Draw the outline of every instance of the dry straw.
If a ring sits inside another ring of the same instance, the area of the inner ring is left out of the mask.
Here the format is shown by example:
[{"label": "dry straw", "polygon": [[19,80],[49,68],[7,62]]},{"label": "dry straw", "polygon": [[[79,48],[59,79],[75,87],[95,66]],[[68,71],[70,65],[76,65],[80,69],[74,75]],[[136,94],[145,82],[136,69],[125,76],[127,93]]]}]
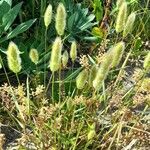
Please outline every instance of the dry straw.
[{"label": "dry straw", "polygon": [[21,63],[20,52],[16,44],[12,42],[10,42],[8,47],[7,54],[8,65],[9,69],[15,73],[21,72],[20,71],[22,67],[21,68]]},{"label": "dry straw", "polygon": [[76,83],[77,89],[83,89],[85,85],[88,78],[88,72],[85,68],[84,70],[82,70],[79,74],[76,79]]},{"label": "dry straw", "polygon": [[50,66],[50,70],[53,72],[57,71],[60,67],[61,65],[61,56],[62,46],[62,42],[60,37],[57,37],[54,42],[52,48],[51,57],[50,61],[50,65],[48,66]]},{"label": "dry straw", "polygon": [[44,23],[46,28],[48,28],[49,24],[50,25],[52,18],[52,5],[50,3],[46,9],[44,16]]},{"label": "dry straw", "polygon": [[112,67],[116,67],[119,63],[122,57],[125,47],[125,46],[124,42],[120,42],[118,43],[111,49],[113,58],[112,61],[111,67],[112,65]]},{"label": "dry straw", "polygon": [[29,53],[29,56],[32,62],[37,65],[37,64],[39,60],[39,55],[37,49],[34,49],[32,48]]},{"label": "dry straw", "polygon": [[134,23],[135,22],[136,14],[134,12],[132,13],[128,16],[127,20],[123,33],[123,37],[125,37],[132,31]]},{"label": "dry straw", "polygon": [[119,10],[116,22],[116,27],[115,28],[117,33],[121,33],[119,32],[123,31],[123,29],[124,29],[127,16],[127,3],[125,2],[123,2],[119,9]]},{"label": "dry straw", "polygon": [[70,56],[70,57],[72,61],[73,63],[77,57],[77,45],[75,41],[73,41],[71,45]]},{"label": "dry straw", "polygon": [[55,27],[58,34],[58,35],[62,36],[64,33],[64,32],[66,25],[66,11],[64,5],[61,3],[60,2],[57,8],[56,18],[56,22]]},{"label": "dry straw", "polygon": [[143,66],[146,70],[149,70],[150,68],[150,51],[145,58]]},{"label": "dry straw", "polygon": [[62,56],[62,64],[64,68],[66,67],[68,62],[69,56],[68,52],[66,51],[65,51]]},{"label": "dry straw", "polygon": [[99,90],[102,84],[102,83],[105,79],[108,73],[111,66],[112,58],[112,54],[109,50],[109,52],[107,52],[104,56],[99,69],[98,70],[95,78],[93,82],[93,86],[97,92]]}]

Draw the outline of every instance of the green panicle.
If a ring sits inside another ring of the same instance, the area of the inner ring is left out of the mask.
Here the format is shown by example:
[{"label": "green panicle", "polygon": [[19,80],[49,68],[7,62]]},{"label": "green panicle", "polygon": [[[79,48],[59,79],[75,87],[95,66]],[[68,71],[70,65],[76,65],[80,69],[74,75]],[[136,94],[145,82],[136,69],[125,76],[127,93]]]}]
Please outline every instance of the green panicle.
[{"label": "green panicle", "polygon": [[64,33],[64,32],[66,25],[66,15],[67,17],[66,12],[64,5],[61,3],[60,2],[57,8],[56,18],[56,22],[55,27],[58,34],[58,35],[62,36]]},{"label": "green panicle", "polygon": [[124,0],[117,0],[116,5],[118,9],[122,6],[121,5],[126,1]]},{"label": "green panicle", "polygon": [[128,16],[127,20],[123,33],[123,37],[125,37],[132,31],[134,23],[135,22],[136,14],[134,12],[132,13]]},{"label": "green panicle", "polygon": [[51,57],[50,61],[50,65],[48,66],[50,66],[50,70],[53,72],[57,71],[60,67],[61,65],[61,56],[62,46],[62,42],[60,37],[57,37],[54,42],[52,48]]},{"label": "green panicle", "polygon": [[9,69],[15,73],[21,72],[20,71],[22,67],[21,64],[20,52],[16,44],[12,42],[10,42],[8,48],[7,53],[7,57],[8,65]]},{"label": "green panicle", "polygon": [[71,45],[70,56],[70,57],[72,61],[73,63],[77,57],[77,45],[75,41],[73,41]]},{"label": "green panicle", "polygon": [[93,124],[89,126],[88,137],[87,135],[88,141],[91,140],[95,137],[96,133],[95,128],[95,123],[93,123]]},{"label": "green panicle", "polygon": [[123,31],[123,29],[124,29],[127,16],[127,3],[125,2],[120,6],[119,10],[116,22],[116,27],[115,28],[117,33],[121,33],[119,32]]},{"label": "green panicle", "polygon": [[46,28],[48,28],[49,24],[50,25],[52,18],[52,5],[50,3],[46,9],[44,16],[44,23]]},{"label": "green panicle", "polygon": [[100,67],[97,72],[96,76],[93,82],[93,86],[97,92],[99,90],[102,84],[102,83],[105,79],[108,73],[111,66],[112,58],[112,53],[111,52],[107,52],[104,56],[104,57],[101,63]]},{"label": "green panicle", "polygon": [[115,67],[119,64],[123,54],[125,47],[125,46],[124,42],[120,42],[116,44],[111,50],[113,57],[111,66],[114,67]]},{"label": "green panicle", "polygon": [[37,49],[31,49],[29,53],[29,56],[32,62],[37,65],[37,64],[39,60],[39,55]]},{"label": "green panicle", "polygon": [[76,79],[76,83],[77,89],[83,89],[85,85],[88,78],[88,72],[85,68],[84,70],[82,70],[79,74]]},{"label": "green panicle", "polygon": [[146,70],[149,70],[150,68],[150,51],[145,58],[143,66]]},{"label": "green panicle", "polygon": [[65,51],[62,56],[62,64],[64,68],[66,67],[68,62],[69,56],[68,52],[66,51]]},{"label": "green panicle", "polygon": [[93,86],[93,82],[96,76],[98,69],[99,68],[95,65],[93,65],[90,71],[89,78],[89,86],[92,87]]}]

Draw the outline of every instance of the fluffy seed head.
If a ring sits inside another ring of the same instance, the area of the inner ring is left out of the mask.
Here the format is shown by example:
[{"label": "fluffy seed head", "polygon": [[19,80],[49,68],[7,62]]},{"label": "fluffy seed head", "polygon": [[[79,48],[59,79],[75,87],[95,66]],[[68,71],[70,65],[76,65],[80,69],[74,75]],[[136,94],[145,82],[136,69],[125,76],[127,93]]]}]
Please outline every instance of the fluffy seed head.
[{"label": "fluffy seed head", "polygon": [[93,82],[93,86],[97,92],[100,88],[102,83],[105,79],[108,73],[111,66],[112,58],[112,53],[111,52],[107,52],[104,56],[99,69],[98,70],[95,78]]},{"label": "fluffy seed head", "polygon": [[113,57],[111,66],[114,67],[116,67],[119,63],[122,57],[125,47],[125,46],[124,42],[120,42],[118,43],[111,49],[112,55]]},{"label": "fluffy seed head", "polygon": [[95,123],[93,123],[89,128],[88,136],[88,140],[92,140],[96,134],[95,129]]},{"label": "fluffy seed head", "polygon": [[120,8],[121,6],[125,1],[126,0],[117,0],[116,4],[117,8]]},{"label": "fluffy seed head", "polygon": [[73,63],[77,57],[77,45],[75,41],[73,41],[71,45],[70,56],[70,57],[72,61]]},{"label": "fluffy seed head", "polygon": [[123,33],[123,37],[126,37],[128,34],[129,33],[131,32],[135,21],[136,15],[134,12],[132,13],[128,16],[127,20]]},{"label": "fluffy seed head", "polygon": [[12,42],[10,42],[8,48],[7,53],[7,57],[8,65],[9,69],[15,73],[21,72],[20,71],[22,67],[21,68],[21,63],[20,52],[16,44]]},{"label": "fluffy seed head", "polygon": [[149,70],[150,68],[150,51],[145,58],[143,66],[146,70]]},{"label": "fluffy seed head", "polygon": [[88,78],[88,72],[85,68],[84,70],[82,70],[79,74],[76,79],[76,85],[78,89],[83,89],[85,85]]},{"label": "fluffy seed head", "polygon": [[119,32],[123,31],[123,29],[124,29],[127,16],[127,3],[125,2],[123,2],[119,9],[119,10],[116,22],[116,27],[115,28],[117,33],[121,33]]},{"label": "fluffy seed head", "polygon": [[95,79],[98,69],[99,68],[95,65],[93,65],[90,71],[89,78],[89,86],[92,87],[93,85],[93,80]]},{"label": "fluffy seed head", "polygon": [[66,51],[65,51],[62,56],[62,64],[64,68],[66,67],[68,62],[69,56],[68,52]]},{"label": "fluffy seed head", "polygon": [[64,32],[66,25],[66,11],[64,5],[61,3],[60,2],[57,8],[56,18],[56,22],[55,27],[58,34],[59,36],[60,34],[60,36],[64,34]]},{"label": "fluffy seed head", "polygon": [[37,49],[31,49],[29,53],[29,56],[32,62],[37,65],[37,64],[39,60],[39,55]]},{"label": "fluffy seed head", "polygon": [[52,6],[53,5],[49,4],[46,9],[44,16],[44,23],[46,28],[48,28],[49,24],[50,25],[52,18]]},{"label": "fluffy seed head", "polygon": [[62,45],[61,38],[59,37],[57,37],[54,42],[52,48],[51,56],[50,63],[50,69],[52,72],[56,71],[60,68],[61,62],[61,57]]}]

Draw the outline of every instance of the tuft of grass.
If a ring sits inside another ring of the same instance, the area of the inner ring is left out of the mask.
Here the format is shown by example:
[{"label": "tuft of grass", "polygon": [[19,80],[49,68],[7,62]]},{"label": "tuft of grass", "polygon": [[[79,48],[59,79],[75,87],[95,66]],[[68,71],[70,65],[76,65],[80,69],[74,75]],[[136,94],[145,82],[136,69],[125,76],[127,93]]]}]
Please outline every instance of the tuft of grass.
[{"label": "tuft of grass", "polygon": [[[136,45],[136,37],[138,34],[133,38],[135,32],[131,33],[131,31],[123,37],[123,27],[119,25],[119,30],[114,30],[114,19],[112,22],[112,26],[110,26],[115,32],[108,36],[112,32],[107,31],[106,36],[100,44],[98,55],[83,55],[79,60],[77,55],[79,50],[78,48],[80,43],[73,42],[67,47],[71,47],[68,52],[64,43],[65,37],[61,36],[65,33],[65,24],[66,14],[64,5],[60,4],[57,10],[56,25],[56,30],[60,36],[56,38],[52,46],[49,59],[49,68],[50,76],[47,76],[44,69],[44,80],[42,84],[38,84],[38,80],[33,87],[31,75],[28,75],[23,85],[17,76],[18,84],[12,85],[10,81],[10,77],[4,65],[4,58],[0,58],[0,63],[5,73],[7,80],[0,88],[0,112],[5,115],[0,117],[0,119],[3,125],[7,120],[9,126],[15,126],[16,130],[20,130],[22,134],[21,138],[17,140],[17,149],[29,149],[28,144],[32,145],[34,149],[49,150],[63,149],[68,150],[82,150],[113,149],[126,149],[133,148],[137,149],[144,148],[149,148],[150,144],[150,130],[149,121],[150,97],[150,79],[148,75],[149,71],[149,64],[150,60],[149,55],[145,55],[143,67],[134,69],[130,76],[127,76],[129,60]],[[9,53],[8,64],[10,67],[10,60],[21,62],[21,58],[16,44],[9,48],[13,51]],[[40,54],[36,49],[31,49],[29,56],[36,67],[35,78],[38,73]],[[4,141],[4,135],[0,133],[0,149],[3,145]],[[50,51],[47,48],[47,30],[46,28],[45,41],[45,51]],[[46,21],[45,27],[48,28],[51,18],[49,16]],[[46,4],[46,1],[41,1],[41,13],[44,14],[42,6]],[[13,72],[18,74],[21,69],[16,71],[9,67]],[[123,24],[124,28],[128,23],[127,19]],[[122,14],[119,9],[116,15]],[[22,69],[23,64],[19,63]],[[35,5],[34,0],[31,5]],[[66,75],[66,70],[70,73]],[[78,60],[81,65],[77,64]],[[61,25],[58,21],[62,21]],[[129,40],[132,36],[133,40]],[[46,77],[49,79],[48,83]]]}]

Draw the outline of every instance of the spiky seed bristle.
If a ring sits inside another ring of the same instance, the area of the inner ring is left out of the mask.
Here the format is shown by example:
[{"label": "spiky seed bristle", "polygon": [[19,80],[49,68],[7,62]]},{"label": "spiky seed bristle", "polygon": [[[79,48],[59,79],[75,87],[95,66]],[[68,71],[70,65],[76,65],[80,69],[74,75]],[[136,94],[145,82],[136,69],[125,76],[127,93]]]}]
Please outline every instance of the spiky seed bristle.
[{"label": "spiky seed bristle", "polygon": [[95,79],[93,81],[93,86],[96,91],[98,91],[100,88],[102,84],[102,83],[105,79],[110,69],[112,60],[112,53],[111,52],[107,52],[104,56],[99,69],[98,69]]},{"label": "spiky seed bristle", "polygon": [[116,24],[115,28],[117,33],[121,33],[119,32],[123,31],[123,29],[124,29],[127,16],[127,3],[125,2],[123,2],[119,9],[118,16],[117,14]]},{"label": "spiky seed bristle", "polygon": [[77,89],[83,89],[85,85],[88,78],[88,72],[85,68],[84,70],[82,70],[79,74],[76,79],[76,83]]},{"label": "spiky seed bristle", "polygon": [[16,44],[12,42],[10,42],[8,48],[7,53],[7,57],[8,65],[9,69],[15,73],[21,72],[20,71],[22,67],[21,64],[20,52]]},{"label": "spiky seed bristle", "polygon": [[61,56],[62,46],[62,42],[60,37],[57,37],[54,42],[52,48],[51,57],[50,61],[50,65],[48,66],[50,66],[50,70],[53,72],[58,70],[60,68],[61,64]]},{"label": "spiky seed bristle", "polygon": [[123,36],[124,38],[132,31],[135,20],[136,16],[136,14],[134,12],[132,13],[128,16],[126,24],[123,32]]},{"label": "spiky seed bristle", "polygon": [[46,28],[48,28],[49,24],[50,25],[52,18],[52,6],[53,5],[49,4],[46,9],[44,16],[44,23]]},{"label": "spiky seed bristle", "polygon": [[149,70],[150,68],[150,51],[146,56],[144,60],[144,62],[143,67],[147,70]]},{"label": "spiky seed bristle", "polygon": [[65,51],[62,56],[62,64],[64,68],[66,67],[68,62],[69,56],[68,52],[66,51]]},{"label": "spiky seed bristle", "polygon": [[73,63],[76,59],[77,57],[77,44],[74,40],[71,45],[70,56],[70,57]]},{"label": "spiky seed bristle", "polygon": [[112,51],[112,55],[113,57],[111,66],[114,67],[115,67],[119,64],[123,54],[125,47],[125,43],[121,41],[122,42],[117,43],[111,50]]},{"label": "spiky seed bristle", "polygon": [[66,25],[66,15],[67,17],[66,12],[64,5],[61,3],[60,2],[57,8],[56,19],[55,27],[58,34],[58,35],[62,36],[64,33],[64,32]]},{"label": "spiky seed bristle", "polygon": [[37,65],[37,64],[39,60],[39,55],[37,49],[32,48],[29,53],[29,56],[32,62]]}]

